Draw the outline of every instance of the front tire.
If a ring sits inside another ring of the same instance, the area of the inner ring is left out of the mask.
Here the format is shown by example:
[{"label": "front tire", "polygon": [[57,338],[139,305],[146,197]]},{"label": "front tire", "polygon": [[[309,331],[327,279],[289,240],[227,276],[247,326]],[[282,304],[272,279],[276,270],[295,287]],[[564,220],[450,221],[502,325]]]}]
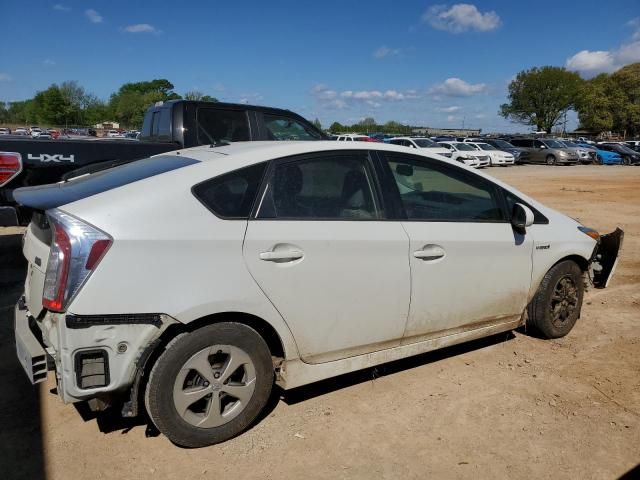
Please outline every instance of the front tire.
[{"label": "front tire", "polygon": [[528,306],[528,316],[527,325],[532,327],[546,338],[559,338],[568,334],[575,324],[580,315],[584,292],[583,273],[579,266],[574,261],[563,261],[551,268],[544,277],[536,294]]},{"label": "front tire", "polygon": [[556,159],[554,155],[549,155],[546,157],[546,161],[547,165],[555,165],[556,163]]},{"label": "front tire", "polygon": [[269,398],[273,384],[274,374],[270,351],[263,338],[253,329],[243,324],[229,322],[213,324],[179,336],[168,344],[151,371],[145,397],[145,401],[149,415],[156,427],[174,443],[186,447],[201,447],[223,442],[241,433],[253,422],[265,406]]}]

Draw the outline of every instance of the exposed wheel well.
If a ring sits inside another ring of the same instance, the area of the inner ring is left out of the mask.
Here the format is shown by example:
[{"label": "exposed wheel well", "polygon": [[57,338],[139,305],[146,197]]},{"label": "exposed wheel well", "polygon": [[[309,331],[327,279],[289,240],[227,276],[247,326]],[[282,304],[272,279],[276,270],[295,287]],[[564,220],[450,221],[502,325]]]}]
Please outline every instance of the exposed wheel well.
[{"label": "exposed wheel well", "polygon": [[564,261],[572,261],[578,265],[584,273],[588,270],[589,266],[589,261],[583,257],[578,255],[570,255],[559,260],[550,268],[552,268],[556,265]]},{"label": "exposed wheel well", "polygon": [[285,358],[285,354],[283,344],[276,330],[267,322],[261,318],[253,315],[241,312],[222,312],[203,317],[186,324],[178,323],[170,325],[161,336],[148,346],[138,363],[129,398],[123,409],[123,416],[136,416],[141,406],[144,410],[143,400],[149,373],[164,350],[165,346],[180,334],[192,332],[203,326],[223,322],[234,322],[244,324],[254,329],[265,341],[275,362]]}]

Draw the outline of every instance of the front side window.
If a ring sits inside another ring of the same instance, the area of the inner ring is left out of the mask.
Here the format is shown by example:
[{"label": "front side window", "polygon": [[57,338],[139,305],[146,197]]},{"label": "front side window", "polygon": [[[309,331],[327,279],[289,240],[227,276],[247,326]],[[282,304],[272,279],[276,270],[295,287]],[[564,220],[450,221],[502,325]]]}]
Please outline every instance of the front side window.
[{"label": "front side window", "polygon": [[321,140],[322,136],[312,128],[295,119],[278,115],[264,114],[264,120],[267,136],[271,140],[300,140],[304,141],[311,140]]},{"label": "front side window", "polygon": [[250,141],[250,131],[246,112],[242,110],[231,110],[211,108],[199,108],[197,112],[197,134],[199,144],[216,144],[228,142]]},{"label": "front side window", "polygon": [[249,216],[267,164],[264,162],[227,173],[211,179],[194,186],[192,190],[197,199],[216,215],[223,218],[232,219],[245,219]]},{"label": "front side window", "polygon": [[342,155],[329,153],[310,159],[275,164],[260,202],[257,217],[262,218],[293,219],[372,219],[379,218],[379,209],[375,201],[372,178],[368,169],[367,154],[356,154]]},{"label": "front side window", "polygon": [[484,222],[503,222],[504,217],[495,188],[491,183],[477,176],[452,167],[401,156],[388,156],[388,163],[397,187],[401,203],[409,220],[437,221]]}]

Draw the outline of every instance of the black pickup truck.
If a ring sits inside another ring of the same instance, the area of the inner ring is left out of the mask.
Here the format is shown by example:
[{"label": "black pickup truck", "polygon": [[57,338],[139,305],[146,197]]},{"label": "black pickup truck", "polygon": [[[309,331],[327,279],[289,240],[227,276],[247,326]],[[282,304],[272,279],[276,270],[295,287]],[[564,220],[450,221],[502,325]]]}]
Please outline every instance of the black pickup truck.
[{"label": "black pickup truck", "polygon": [[0,227],[28,223],[30,213],[16,206],[11,193],[16,188],[57,182],[85,173],[165,152],[194,146],[242,141],[275,140],[324,140],[329,138],[300,115],[288,110],[267,107],[215,102],[173,100],[153,105],[146,111],[139,140],[123,139],[91,138],[46,140],[6,136],[0,137]]}]

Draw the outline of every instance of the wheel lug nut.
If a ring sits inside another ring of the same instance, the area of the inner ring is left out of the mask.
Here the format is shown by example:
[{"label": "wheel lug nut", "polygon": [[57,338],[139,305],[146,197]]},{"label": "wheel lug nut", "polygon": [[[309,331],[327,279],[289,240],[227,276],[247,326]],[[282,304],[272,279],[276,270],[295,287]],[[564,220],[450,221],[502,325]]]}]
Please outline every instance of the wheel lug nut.
[{"label": "wheel lug nut", "polygon": [[214,373],[214,378],[218,379],[220,377],[220,373],[219,372],[215,372],[217,373]]},{"label": "wheel lug nut", "polygon": [[204,382],[204,386],[207,387],[209,386],[209,382]]}]

